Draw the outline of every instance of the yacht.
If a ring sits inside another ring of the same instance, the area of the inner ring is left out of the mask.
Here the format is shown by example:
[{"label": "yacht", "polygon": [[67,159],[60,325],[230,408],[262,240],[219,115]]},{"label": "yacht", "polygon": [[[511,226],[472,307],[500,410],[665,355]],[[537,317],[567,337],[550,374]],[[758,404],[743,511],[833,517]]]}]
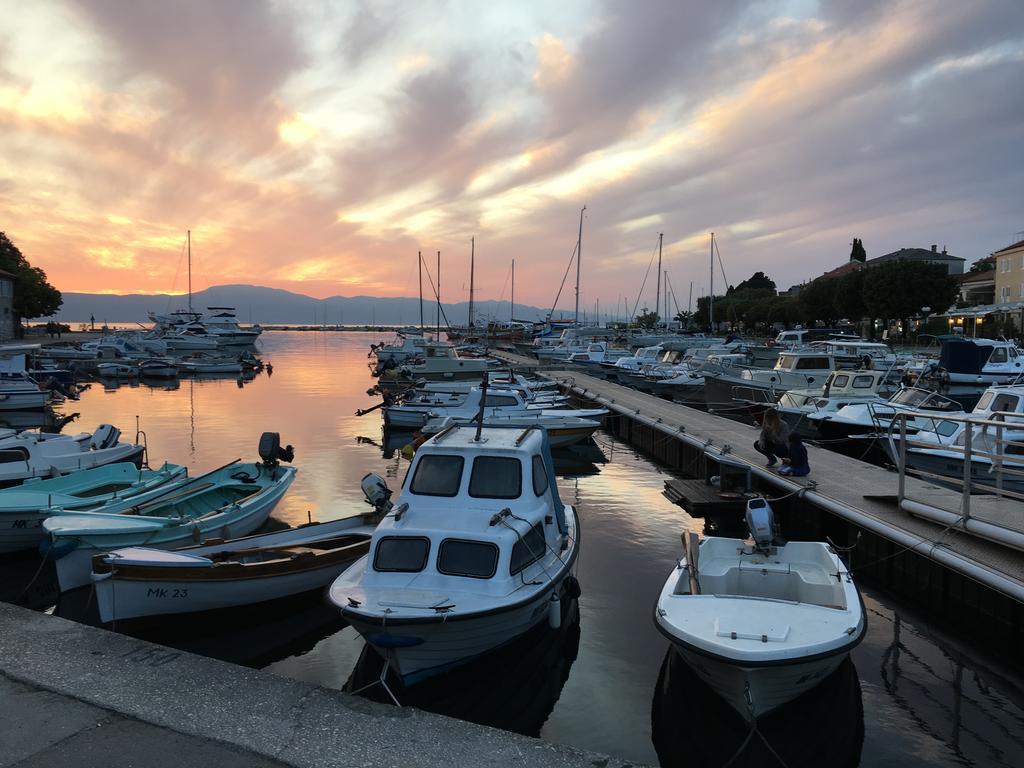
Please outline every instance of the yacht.
[{"label": "yacht", "polygon": [[[390,666],[407,685],[463,663],[509,643],[545,622],[556,628],[561,620],[561,600],[579,596],[579,586],[572,574],[579,553],[578,518],[575,508],[562,504],[555,481],[554,469],[545,432],[537,428],[478,426],[454,426],[425,442],[417,451],[395,503],[373,533],[368,554],[340,576],[330,587],[329,599],[385,661],[381,682]],[[370,475],[362,483],[370,501],[389,492],[383,480]]]},{"label": "yacht", "polygon": [[486,372],[495,369],[502,364],[498,361],[487,358],[460,357],[453,345],[437,342],[424,344],[421,356],[410,360],[400,368],[401,373],[411,379],[437,380],[479,378]]},{"label": "yacht", "polygon": [[775,401],[779,393],[795,388],[805,388],[823,383],[831,371],[836,367],[834,358],[830,355],[814,352],[782,352],[772,369],[752,369],[730,370],[705,377],[705,398],[709,410],[732,407],[735,400],[759,400],[763,402]]},{"label": "yacht", "polygon": [[654,622],[695,672],[745,719],[752,721],[804,693],[828,677],[862,640],[868,627],[861,597],[849,571],[829,544],[817,542],[776,542],[772,510],[765,499],[750,499],[746,517],[753,542],[731,538],[708,537],[697,543],[696,533],[684,536],[684,553],[668,577],[656,602]]},{"label": "yacht", "polygon": [[254,344],[262,332],[262,328],[258,324],[245,328],[239,325],[235,309],[231,307],[208,307],[200,320],[209,335],[216,339],[219,346],[246,346]]}]

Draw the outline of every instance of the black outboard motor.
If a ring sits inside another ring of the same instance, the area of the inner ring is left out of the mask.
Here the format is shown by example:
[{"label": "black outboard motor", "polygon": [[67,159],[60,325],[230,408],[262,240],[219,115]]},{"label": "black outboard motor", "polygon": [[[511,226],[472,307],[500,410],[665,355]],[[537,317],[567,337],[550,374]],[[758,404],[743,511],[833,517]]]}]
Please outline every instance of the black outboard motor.
[{"label": "black outboard motor", "polygon": [[280,461],[288,462],[292,462],[294,458],[294,451],[293,446],[288,445],[283,448],[281,446],[279,433],[273,432],[264,432],[261,436],[258,449],[259,455],[262,460],[264,465],[268,467],[276,467]]}]

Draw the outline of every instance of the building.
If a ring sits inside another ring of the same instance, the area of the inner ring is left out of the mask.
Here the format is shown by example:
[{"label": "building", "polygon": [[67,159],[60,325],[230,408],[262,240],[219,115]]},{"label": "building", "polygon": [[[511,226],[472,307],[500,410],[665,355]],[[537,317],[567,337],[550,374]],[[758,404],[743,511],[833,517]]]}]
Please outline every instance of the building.
[{"label": "building", "polygon": [[960,303],[970,305],[990,305],[995,303],[996,287],[995,288],[996,272],[995,261],[994,257],[990,256],[979,260],[972,270],[958,277],[960,288]]},{"label": "building", "polygon": [[995,288],[995,303],[1004,303],[1024,300],[1024,239],[991,254],[996,261]]},{"label": "building", "polygon": [[949,275],[963,275],[965,259],[949,255],[945,247],[940,253],[934,243],[930,250],[921,248],[904,248],[866,261],[866,266],[873,266],[892,261],[914,261],[945,266]]},{"label": "building", "polygon": [[15,275],[0,269],[0,340],[8,340],[15,337],[15,318],[13,306]]}]

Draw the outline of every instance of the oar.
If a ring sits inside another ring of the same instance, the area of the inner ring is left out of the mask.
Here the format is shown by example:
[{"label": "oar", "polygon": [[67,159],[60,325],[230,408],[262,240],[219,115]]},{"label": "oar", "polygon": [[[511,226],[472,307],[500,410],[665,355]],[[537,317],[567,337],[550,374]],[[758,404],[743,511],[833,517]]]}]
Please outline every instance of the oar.
[{"label": "oar", "polygon": [[355,413],[357,417],[366,415],[383,407],[386,403],[382,402],[365,410],[361,409],[357,409]]}]

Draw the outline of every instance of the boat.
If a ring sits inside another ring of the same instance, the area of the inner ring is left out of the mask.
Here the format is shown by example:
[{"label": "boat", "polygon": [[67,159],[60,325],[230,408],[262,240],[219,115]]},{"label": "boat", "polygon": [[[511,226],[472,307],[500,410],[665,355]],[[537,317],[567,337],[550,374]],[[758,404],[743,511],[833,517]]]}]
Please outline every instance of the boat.
[{"label": "boat", "polygon": [[[558,389],[558,382],[553,380],[527,377],[521,374],[516,374],[510,371],[489,371],[486,375],[489,387],[509,389],[516,389],[528,397],[544,392]],[[469,380],[459,381],[426,381],[417,383],[416,388],[419,392],[435,394],[466,394],[475,387],[480,386],[480,382],[476,382]]]},{"label": "boat", "polygon": [[415,429],[421,427],[429,419],[436,416],[450,416],[460,419],[472,419],[481,416],[517,416],[530,413],[548,415],[571,416],[587,419],[602,418],[609,413],[604,409],[577,409],[573,410],[558,408],[565,400],[544,400],[534,403],[526,401],[518,391],[479,387],[473,389],[465,396],[453,395],[449,396],[441,395],[385,407],[383,411],[385,424],[393,429]]},{"label": "boat", "polygon": [[50,392],[41,388],[38,383],[26,372],[26,357],[39,349],[38,345],[21,345],[9,347],[0,347],[0,411],[26,411],[46,408],[52,398]]},{"label": "boat", "polygon": [[499,361],[488,358],[469,358],[459,356],[453,345],[442,343],[425,343],[420,357],[408,360],[399,370],[406,377],[412,379],[442,380],[449,379],[478,379],[486,372],[502,365]]},{"label": "boat", "polygon": [[374,533],[368,554],[331,584],[328,597],[344,617],[386,661],[382,678],[389,667],[408,685],[464,663],[515,640],[543,621],[555,626],[560,619],[562,598],[577,598],[580,589],[572,573],[579,552],[578,515],[559,498],[546,433],[538,428],[454,427],[426,441],[416,452],[404,488]]},{"label": "boat", "polygon": [[697,543],[697,534],[684,534],[684,553],[668,577],[657,600],[654,619],[656,625],[698,675],[744,718],[752,721],[804,693],[829,676],[862,640],[868,628],[862,599],[847,568],[828,544],[817,542],[775,543],[773,512],[765,498],[748,500],[746,517],[753,543],[741,539],[708,537]]},{"label": "boat", "polygon": [[[602,420],[560,415],[557,411],[545,412],[521,414],[514,416],[484,416],[483,421],[484,426],[500,426],[521,428],[539,427],[545,430],[552,448],[560,448],[570,446],[590,438],[602,425]],[[436,416],[428,419],[421,429],[422,435],[433,436],[449,428],[454,424],[472,426],[479,418],[462,418],[450,416]]]},{"label": "boat", "polygon": [[0,553],[33,549],[45,538],[43,521],[58,510],[79,510],[112,509],[118,504],[129,506],[145,502],[185,479],[187,472],[184,466],[167,464],[157,470],[141,469],[129,462],[121,462],[75,472],[51,479],[31,479],[19,486],[0,490]]},{"label": "boat", "polygon": [[[939,393],[918,387],[903,387],[885,402],[852,402],[834,411],[810,414],[806,418],[817,430],[820,438],[836,442],[864,435],[877,434],[887,431],[894,414],[908,412],[921,412],[938,415],[964,415],[959,403]],[[909,433],[914,433],[917,428],[915,420],[910,420],[907,427]]]},{"label": "boat", "polygon": [[706,404],[709,410],[734,408],[736,400],[758,400],[763,402],[773,400],[784,391],[795,388],[807,388],[823,382],[836,365],[831,355],[813,352],[782,352],[773,369],[753,369],[731,370],[705,376],[705,392]]},{"label": "boat", "polygon": [[243,537],[207,545],[187,547],[171,551],[145,547],[128,547],[92,556],[91,575],[101,622],[106,624],[160,616],[207,613],[283,599],[326,587],[343,571],[366,554],[377,517],[371,514],[305,525],[295,528]]},{"label": "boat", "polygon": [[239,360],[218,356],[207,355],[199,352],[191,356],[183,358],[178,361],[178,367],[180,372],[188,374],[236,374],[242,372],[243,365]]},{"label": "boat", "polygon": [[941,346],[939,360],[924,376],[924,380],[933,379],[950,384],[965,384],[983,386],[1012,383],[1019,379],[1024,372],[1024,354],[1012,341],[1001,339],[942,337],[940,341]]},{"label": "boat", "polygon": [[234,346],[250,346],[255,344],[263,329],[257,324],[247,328],[239,325],[234,307],[218,307],[208,307],[206,312],[202,315],[200,322],[205,328],[208,335],[214,338],[219,347]]},{"label": "boat", "polygon": [[154,378],[174,378],[178,376],[179,370],[178,366],[174,361],[167,359],[160,359],[154,358],[141,361],[138,367],[139,376]]},{"label": "boat", "polygon": [[422,333],[418,331],[414,334],[406,331],[399,331],[395,340],[390,343],[372,344],[370,354],[376,358],[378,366],[382,368],[385,364],[391,363],[398,364],[422,355],[426,341]]},{"label": "boat", "polygon": [[138,377],[138,367],[124,363],[108,362],[106,363],[101,363],[96,366],[97,375],[106,379],[133,379]]},{"label": "boat", "polygon": [[265,433],[260,442],[260,463],[233,462],[217,470],[192,479],[166,495],[116,512],[90,511],[62,511],[43,522],[47,538],[40,549],[55,562],[61,592],[90,584],[91,560],[93,555],[125,547],[150,547],[172,549],[213,539],[225,540],[249,535],[263,525],[294,479],[297,469],[281,466],[279,462],[292,460],[291,448],[281,449],[277,433]]},{"label": "boat", "polygon": [[0,432],[0,487],[18,484],[31,478],[48,478],[118,462],[140,463],[145,452],[142,445],[120,442],[120,430],[110,424],[102,424],[93,433],[85,432],[75,435],[54,434],[31,430],[16,433],[12,431]]}]

